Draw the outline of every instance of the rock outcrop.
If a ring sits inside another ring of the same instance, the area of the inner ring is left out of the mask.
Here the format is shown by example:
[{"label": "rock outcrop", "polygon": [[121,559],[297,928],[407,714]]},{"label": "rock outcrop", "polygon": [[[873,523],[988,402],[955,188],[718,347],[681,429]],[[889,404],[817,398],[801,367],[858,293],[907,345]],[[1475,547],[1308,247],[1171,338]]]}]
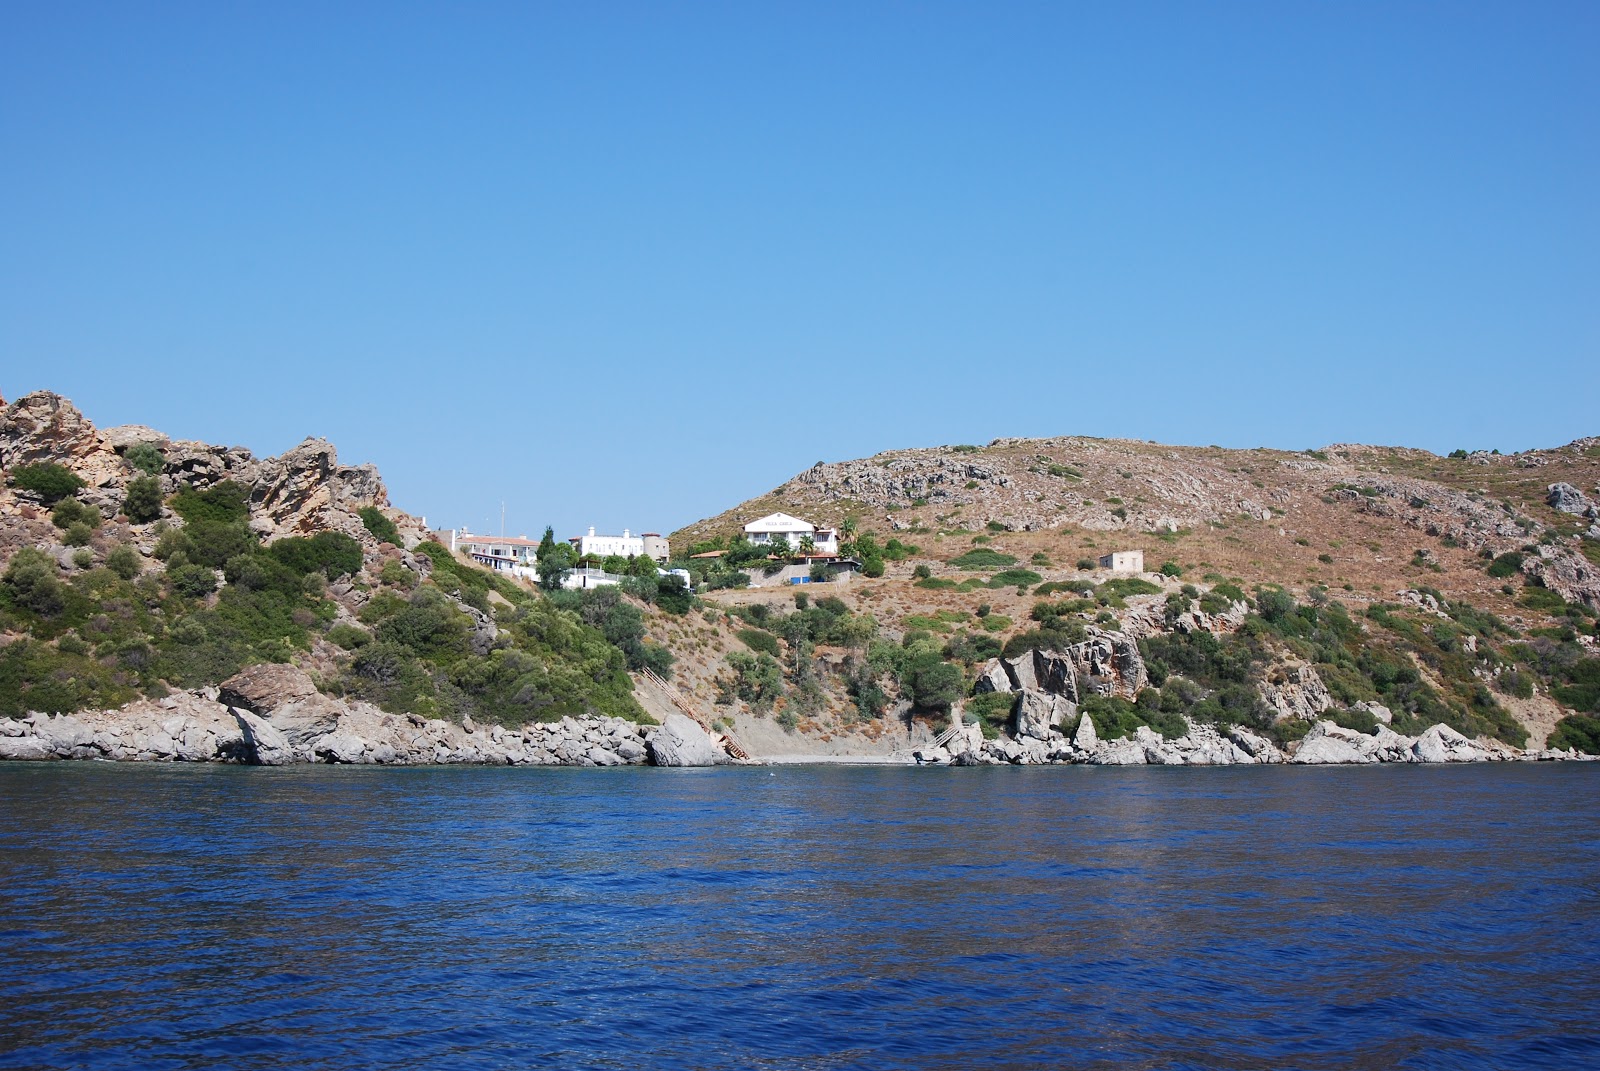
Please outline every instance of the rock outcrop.
[{"label": "rock outcrop", "polygon": [[111,517],[120,509],[128,482],[141,474],[124,457],[129,448],[144,442],[156,445],[163,452],[162,489],[167,496],[186,486],[203,489],[229,479],[249,488],[253,528],[267,541],[290,535],[304,535],[325,530],[339,531],[374,545],[357,512],[367,506],[379,508],[396,524],[409,547],[425,535],[421,522],[391,508],[384,483],[374,465],[340,465],[334,447],[324,440],[310,438],[278,457],[257,459],[245,448],[172,440],[158,430],[132,425],[99,431],[67,399],[51,392],[33,392],[0,410],[0,466],[9,469],[18,465],[49,461],[67,467],[88,485],[80,497]]}]

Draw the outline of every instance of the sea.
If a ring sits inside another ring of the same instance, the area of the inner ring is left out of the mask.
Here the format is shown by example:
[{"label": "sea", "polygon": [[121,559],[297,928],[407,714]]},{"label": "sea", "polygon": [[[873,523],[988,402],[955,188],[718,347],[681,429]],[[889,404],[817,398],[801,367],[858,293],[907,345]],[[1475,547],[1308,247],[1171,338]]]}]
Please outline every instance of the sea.
[{"label": "sea", "polygon": [[0,765],[0,1068],[171,1069],[479,1069],[1204,1068],[1208,1069],[1575,1068],[1600,1066],[1600,763],[1354,768],[941,768],[796,766],[678,769],[244,767],[65,763]]}]

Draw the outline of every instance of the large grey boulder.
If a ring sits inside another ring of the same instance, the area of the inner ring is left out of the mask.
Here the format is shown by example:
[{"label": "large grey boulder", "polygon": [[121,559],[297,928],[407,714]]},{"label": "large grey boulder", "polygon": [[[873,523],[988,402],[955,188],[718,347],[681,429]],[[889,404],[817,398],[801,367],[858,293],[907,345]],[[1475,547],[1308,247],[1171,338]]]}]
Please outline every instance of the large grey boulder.
[{"label": "large grey boulder", "polygon": [[1450,727],[1441,723],[1430,727],[1416,740],[1412,750],[1418,762],[1428,763],[1463,762],[1485,761],[1489,756],[1468,738]]},{"label": "large grey boulder", "polygon": [[1099,743],[1097,734],[1093,720],[1088,713],[1084,712],[1080,719],[1072,739],[1074,747],[1080,751],[1087,752],[1093,752]]},{"label": "large grey boulder", "polygon": [[994,658],[985,663],[981,670],[974,689],[975,694],[982,694],[992,692],[1011,692],[1013,688],[1010,676],[999,658]]},{"label": "large grey boulder", "polygon": [[59,758],[54,748],[36,736],[24,736],[20,737],[0,736],[0,760],[31,761],[40,761]]},{"label": "large grey boulder", "polygon": [[249,667],[220,685],[219,701],[233,708],[246,710],[267,720],[293,744],[305,744],[335,730],[344,707],[337,701],[322,695],[305,671],[291,665],[264,664]]},{"label": "large grey boulder", "polygon": [[1291,761],[1296,764],[1360,764],[1377,761],[1362,748],[1359,738],[1364,734],[1338,726],[1330,721],[1318,721],[1301,741]]},{"label": "large grey boulder", "polygon": [[668,767],[701,767],[714,765],[724,760],[724,754],[709,734],[690,718],[675,712],[666,715],[662,725],[646,737],[646,745],[654,765]]},{"label": "large grey boulder", "polygon": [[1244,754],[1256,763],[1279,763],[1285,761],[1282,752],[1269,740],[1239,726],[1233,726],[1228,731],[1228,738]]},{"label": "large grey boulder", "polygon": [[232,712],[243,736],[246,761],[254,765],[274,766],[287,765],[297,761],[297,756],[285,735],[264,719],[247,710],[233,708]]},{"label": "large grey boulder", "polygon": [[1053,730],[1061,724],[1075,709],[1071,703],[1055,695],[1042,691],[1024,690],[1018,703],[1015,718],[1016,735],[1020,738],[1030,738],[1048,742]]},{"label": "large grey boulder", "polygon": [[1089,756],[1087,761],[1094,765],[1142,765],[1147,763],[1146,750],[1137,740],[1124,739],[1102,741]]},{"label": "large grey boulder", "polygon": [[1560,512],[1582,516],[1591,507],[1587,496],[1579,489],[1567,482],[1558,482],[1548,486],[1547,503],[1553,508]]}]

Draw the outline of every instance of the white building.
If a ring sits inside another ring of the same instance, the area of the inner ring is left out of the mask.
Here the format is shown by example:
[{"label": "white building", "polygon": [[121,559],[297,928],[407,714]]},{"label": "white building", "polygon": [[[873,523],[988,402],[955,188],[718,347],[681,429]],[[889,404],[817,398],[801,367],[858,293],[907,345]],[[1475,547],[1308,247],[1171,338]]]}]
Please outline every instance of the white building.
[{"label": "white building", "polygon": [[464,528],[460,530],[446,530],[435,533],[441,542],[454,553],[464,553],[481,563],[497,569],[508,569],[514,566],[532,567],[535,561],[539,541],[520,537],[474,535]]},{"label": "white building", "polygon": [[802,519],[780,512],[763,517],[744,526],[745,537],[752,543],[759,546],[776,542],[780,540],[786,542],[791,552],[798,554],[802,539],[810,536],[817,556],[838,556],[838,535],[836,530],[820,528]]},{"label": "white building", "polygon": [[629,558],[645,555],[658,563],[665,563],[670,557],[669,541],[657,533],[646,533],[636,536],[625,528],[621,536],[609,535],[597,535],[595,527],[590,527],[587,535],[571,537],[569,541],[577,550],[580,558],[590,556],[601,558],[614,555]]},{"label": "white building", "polygon": [[1143,552],[1138,550],[1116,552],[1100,557],[1099,562],[1100,567],[1116,572],[1144,573],[1144,565]]}]

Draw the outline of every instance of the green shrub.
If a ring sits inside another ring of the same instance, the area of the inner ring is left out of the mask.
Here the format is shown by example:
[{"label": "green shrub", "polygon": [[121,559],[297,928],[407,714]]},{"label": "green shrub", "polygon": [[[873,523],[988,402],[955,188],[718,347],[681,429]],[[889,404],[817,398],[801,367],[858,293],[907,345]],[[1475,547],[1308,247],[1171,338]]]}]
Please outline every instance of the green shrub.
[{"label": "green shrub", "polygon": [[1487,570],[1489,576],[1496,578],[1508,578],[1520,572],[1525,557],[1521,552],[1511,551],[1497,556],[1491,562]]},{"label": "green shrub", "polygon": [[1174,561],[1169,560],[1160,565],[1159,572],[1163,575],[1175,578],[1182,576],[1183,570],[1181,566]]},{"label": "green shrub", "polygon": [[82,524],[92,529],[99,528],[103,520],[99,510],[73,498],[67,498],[60,501],[52,511],[52,522],[58,529],[67,530],[76,524]]},{"label": "green shrub", "polygon": [[248,520],[249,489],[233,481],[222,481],[204,490],[186,487],[173,496],[171,507],[190,524],[206,521],[222,524],[240,523]]},{"label": "green shrub", "polygon": [[348,651],[357,651],[372,642],[372,635],[365,630],[353,625],[341,623],[330,628],[326,634],[326,638],[331,642]]},{"label": "green shrub", "polygon": [[381,583],[400,588],[408,591],[414,589],[420,581],[419,576],[397,560],[390,560],[385,562],[379,573],[379,579]]},{"label": "green shrub", "polygon": [[981,623],[983,628],[989,632],[1003,632],[1013,625],[1012,619],[1003,615],[992,614],[983,616]]},{"label": "green shrub", "polygon": [[360,544],[350,536],[332,531],[322,531],[310,537],[288,537],[280,539],[269,546],[266,552],[298,575],[320,572],[330,580],[359,572],[363,563],[363,554]]},{"label": "green shrub", "polygon": [[359,509],[358,514],[366,530],[381,543],[388,543],[398,546],[402,545],[401,537],[395,524],[375,506],[366,506]]},{"label": "green shrub", "polygon": [[76,522],[68,527],[63,537],[64,543],[69,546],[80,547],[85,547],[89,545],[93,537],[93,530],[88,524],[81,522]]},{"label": "green shrub", "polygon": [[48,505],[74,494],[85,486],[85,482],[68,469],[58,464],[46,462],[18,466],[11,473],[11,484],[18,489],[36,494]]},{"label": "green shrub", "polygon": [[165,460],[161,451],[153,442],[142,442],[129,447],[124,454],[124,459],[133,467],[149,476],[159,476],[164,468]]},{"label": "green shrub", "polygon": [[1551,749],[1562,750],[1573,750],[1590,755],[1600,755],[1600,717],[1583,714],[1574,714],[1561,719],[1548,738],[1546,746]]},{"label": "green shrub", "polygon": [[884,560],[880,557],[872,556],[864,559],[862,570],[863,575],[869,578],[879,578],[884,575],[885,567]]},{"label": "green shrub", "polygon": [[1090,571],[1095,570],[1098,566],[1096,559],[1084,557],[1077,560],[1075,567],[1081,571]]},{"label": "green shrub", "polygon": [[1016,564],[1017,558],[988,548],[975,548],[952,560],[949,564],[960,569],[972,571],[1002,569]]},{"label": "green shrub", "polygon": [[958,667],[931,653],[912,657],[901,673],[902,688],[918,710],[948,710],[952,703],[961,696],[963,681]]},{"label": "green shrub", "polygon": [[106,567],[123,580],[131,581],[141,572],[143,565],[141,557],[135,549],[125,544],[116,547],[108,554],[105,563]]},{"label": "green shrub", "polygon": [[1496,679],[1495,684],[1504,694],[1523,699],[1533,698],[1534,692],[1534,681],[1532,675],[1519,671],[1514,670],[1500,674]]},{"label": "green shrub", "polygon": [[1017,697],[1015,693],[1005,692],[988,692],[973,696],[966,702],[965,713],[982,728],[986,738],[997,738],[1008,726]]},{"label": "green shrub", "polygon": [[167,570],[167,579],[176,593],[191,598],[198,598],[211,594],[217,587],[214,568],[198,564],[183,564]]},{"label": "green shrub", "polygon": [[1041,575],[1030,570],[1017,568],[1004,571],[992,576],[985,586],[995,589],[1014,586],[1019,587],[1028,586],[1039,583],[1042,579]]},{"label": "green shrub", "polygon": [[160,518],[162,503],[160,480],[153,476],[144,476],[129,481],[122,508],[124,513],[131,522],[138,524],[148,523]]},{"label": "green shrub", "polygon": [[78,569],[85,570],[91,568],[95,562],[94,552],[87,546],[81,546],[74,554],[72,559],[74,564]]},{"label": "green shrub", "polygon": [[931,570],[929,566],[925,564],[919,564],[914,568],[913,573],[914,578],[921,580],[929,579],[931,576]]},{"label": "green shrub", "polygon": [[780,649],[778,639],[770,633],[759,629],[751,628],[739,629],[736,633],[736,637],[750,649],[759,653],[764,653],[775,657],[779,655]]}]

